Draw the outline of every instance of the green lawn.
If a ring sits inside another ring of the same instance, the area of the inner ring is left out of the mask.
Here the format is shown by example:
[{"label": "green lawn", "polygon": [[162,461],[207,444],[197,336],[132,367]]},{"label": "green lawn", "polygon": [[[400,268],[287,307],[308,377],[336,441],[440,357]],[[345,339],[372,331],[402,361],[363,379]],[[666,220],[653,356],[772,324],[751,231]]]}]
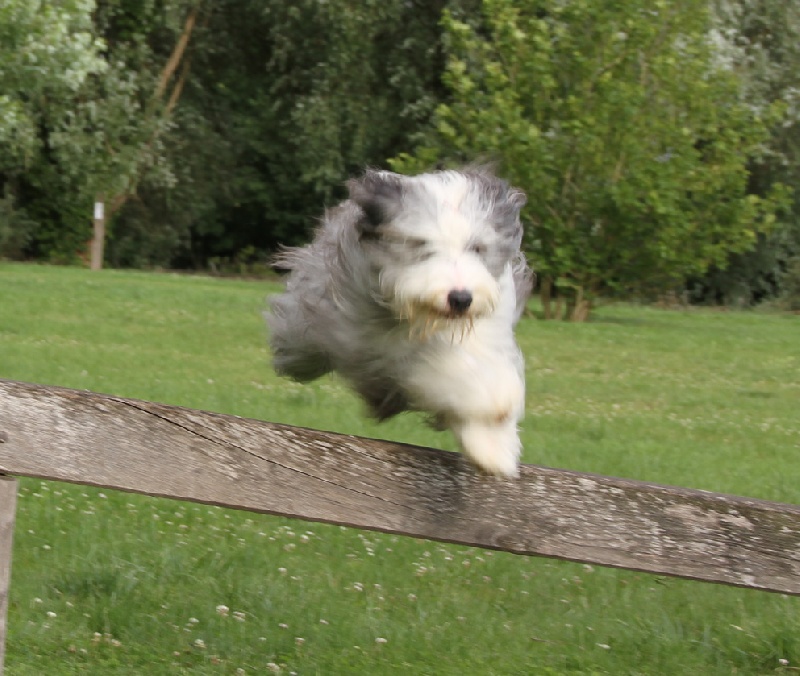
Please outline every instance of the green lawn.
[{"label": "green lawn", "polygon": [[[12,675],[109,674],[586,674],[795,674],[800,666],[800,599],[543,559],[523,557],[71,485],[21,480],[10,603],[7,672]],[[523,430],[526,462],[800,503],[800,317],[756,312],[664,311],[644,307],[610,306],[585,325],[523,320],[518,335],[527,358],[528,404]],[[271,371],[261,310],[277,285],[202,277],[0,264],[0,377],[73,387],[268,420],[453,449],[449,436],[426,429],[420,416],[406,415],[380,426],[363,418],[361,404],[333,377],[306,387],[276,379]]]}]

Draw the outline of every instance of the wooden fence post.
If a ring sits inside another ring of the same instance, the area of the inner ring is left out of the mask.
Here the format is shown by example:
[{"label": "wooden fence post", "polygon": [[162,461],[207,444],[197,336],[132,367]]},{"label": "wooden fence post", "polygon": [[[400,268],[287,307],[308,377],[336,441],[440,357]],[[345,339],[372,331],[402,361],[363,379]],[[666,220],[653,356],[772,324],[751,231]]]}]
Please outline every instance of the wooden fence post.
[{"label": "wooden fence post", "polygon": [[7,629],[7,616],[10,582],[13,537],[17,490],[17,482],[15,478],[5,475],[0,475],[0,674],[3,674],[4,666],[5,648]]}]

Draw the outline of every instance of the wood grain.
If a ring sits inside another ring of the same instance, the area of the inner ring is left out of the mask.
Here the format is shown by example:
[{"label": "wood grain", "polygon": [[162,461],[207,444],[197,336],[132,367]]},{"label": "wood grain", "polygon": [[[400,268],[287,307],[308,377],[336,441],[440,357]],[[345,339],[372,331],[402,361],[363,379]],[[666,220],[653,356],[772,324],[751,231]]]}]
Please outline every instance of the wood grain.
[{"label": "wood grain", "polygon": [[457,454],[90,393],[0,380],[0,468],[0,472],[79,483],[356,527],[523,554],[557,558],[800,595],[800,507],[745,498],[526,465],[516,480],[503,480],[478,474]]}]

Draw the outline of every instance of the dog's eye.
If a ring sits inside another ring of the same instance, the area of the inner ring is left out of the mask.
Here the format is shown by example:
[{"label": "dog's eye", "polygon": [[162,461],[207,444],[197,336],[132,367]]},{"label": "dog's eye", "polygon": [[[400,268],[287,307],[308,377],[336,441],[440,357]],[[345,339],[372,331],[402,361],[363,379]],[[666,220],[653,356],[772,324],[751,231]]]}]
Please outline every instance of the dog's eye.
[{"label": "dog's eye", "polygon": [[412,238],[405,238],[405,244],[408,249],[418,251],[422,249],[427,245],[426,241],[422,239]]},{"label": "dog's eye", "polygon": [[380,235],[374,230],[366,230],[361,232],[359,236],[360,241],[376,241],[380,239]]},{"label": "dog's eye", "polygon": [[433,256],[433,252],[430,247],[430,244],[427,240],[419,238],[406,238],[403,243],[406,249],[413,252],[417,260],[427,260]]},{"label": "dog's eye", "polygon": [[473,253],[479,256],[483,255],[486,251],[486,247],[483,243],[479,242],[471,242],[468,247],[469,252]]}]

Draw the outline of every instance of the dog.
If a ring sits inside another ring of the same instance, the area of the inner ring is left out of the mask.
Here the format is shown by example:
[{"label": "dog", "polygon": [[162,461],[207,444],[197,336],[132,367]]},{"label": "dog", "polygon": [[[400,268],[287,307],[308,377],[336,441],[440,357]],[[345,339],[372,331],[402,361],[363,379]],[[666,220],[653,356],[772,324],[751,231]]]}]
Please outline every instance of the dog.
[{"label": "dog", "polygon": [[272,298],[266,316],[276,372],[304,383],[330,372],[338,372],[363,399],[374,416],[382,420],[408,410],[427,412],[438,429],[450,429],[467,458],[488,474],[516,477],[521,449],[517,427],[525,408],[524,362],[513,333],[532,287],[533,275],[520,249],[523,232],[519,215],[527,197],[487,168],[477,167],[407,176],[373,169],[347,183],[350,198],[327,212],[310,245],[288,250],[279,255],[278,266],[289,270],[285,292]]}]

